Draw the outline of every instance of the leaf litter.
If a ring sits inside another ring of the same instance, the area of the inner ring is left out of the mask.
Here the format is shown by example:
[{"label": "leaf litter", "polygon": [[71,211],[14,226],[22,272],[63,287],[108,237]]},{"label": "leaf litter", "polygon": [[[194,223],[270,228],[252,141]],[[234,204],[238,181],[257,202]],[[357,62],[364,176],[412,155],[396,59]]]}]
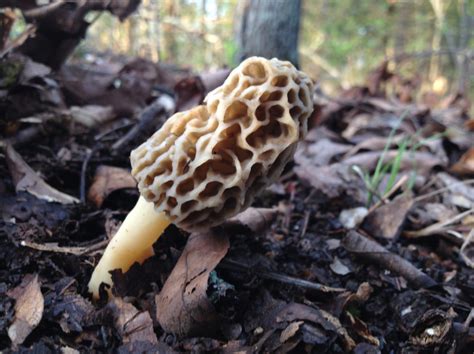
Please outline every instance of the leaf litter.
[{"label": "leaf litter", "polygon": [[139,195],[129,172],[128,151],[159,127],[171,113],[199,103],[208,91],[220,84],[229,73],[226,69],[211,73],[198,73],[141,59],[131,60],[108,58],[109,65],[68,63],[53,69],[11,49],[0,63],[11,70],[12,78],[2,80],[0,158],[0,350],[87,351],[148,352],[218,351],[225,352],[414,352],[431,351],[471,352],[474,344],[471,309],[474,303],[474,276],[472,269],[474,189],[472,179],[473,126],[467,99],[453,95],[431,108],[413,99],[416,92],[403,87],[403,95],[397,99],[388,95],[403,81],[383,63],[369,78],[365,86],[347,89],[335,97],[318,97],[311,130],[281,180],[258,197],[255,206],[226,224],[201,235],[188,235],[171,225],[155,245],[155,256],[125,273],[113,271],[116,298],[107,304],[90,302],[86,283],[104,247]]}]

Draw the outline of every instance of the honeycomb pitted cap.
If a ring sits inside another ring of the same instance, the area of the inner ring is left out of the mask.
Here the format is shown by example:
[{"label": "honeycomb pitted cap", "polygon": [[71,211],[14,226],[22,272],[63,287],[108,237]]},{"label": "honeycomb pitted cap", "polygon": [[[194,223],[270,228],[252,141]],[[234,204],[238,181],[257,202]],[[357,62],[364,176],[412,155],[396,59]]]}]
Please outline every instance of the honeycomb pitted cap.
[{"label": "honeycomb pitted cap", "polygon": [[173,223],[187,231],[195,231],[218,225],[248,207],[259,192],[278,178],[293,155],[298,141],[306,135],[307,121],[313,109],[312,99],[313,83],[305,74],[297,70],[291,63],[273,59],[250,57],[233,70],[222,86],[209,93],[206,98],[205,104],[171,116],[161,128],[131,153],[132,174],[138,182],[138,187],[143,197],[154,204],[157,211],[164,211]]}]

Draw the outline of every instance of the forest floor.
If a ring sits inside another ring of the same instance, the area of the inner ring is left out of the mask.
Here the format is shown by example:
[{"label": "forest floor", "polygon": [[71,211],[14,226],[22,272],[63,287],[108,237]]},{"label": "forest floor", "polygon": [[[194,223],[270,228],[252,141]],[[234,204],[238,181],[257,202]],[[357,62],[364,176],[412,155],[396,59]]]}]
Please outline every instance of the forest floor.
[{"label": "forest floor", "polygon": [[[162,124],[174,111],[186,109],[200,103],[208,90],[222,83],[228,71],[195,75],[188,71],[139,59],[128,61],[97,58],[90,62],[68,64],[56,72],[23,56],[11,55],[0,64],[4,74],[0,89],[2,148],[0,158],[0,351],[5,352],[148,352],[211,352],[418,353],[472,353],[474,349],[474,180],[474,121],[469,119],[469,102],[462,96],[437,97],[434,93],[418,97],[415,83],[390,72],[384,62],[365,83],[330,98],[317,89],[309,134],[279,181],[258,197],[253,208],[232,227],[216,229],[199,242],[172,225],[154,246],[156,254],[142,265],[135,264],[125,275],[115,271],[114,301],[93,303],[87,290],[88,279],[106,244],[139,196],[129,170],[129,152]],[[182,279],[180,301],[157,314],[181,335],[167,334],[157,320],[156,301],[171,271],[184,265],[188,273],[205,274],[190,292],[187,287],[193,279]],[[178,261],[183,253],[198,255],[189,264]],[[201,311],[189,307],[198,300]]]}]

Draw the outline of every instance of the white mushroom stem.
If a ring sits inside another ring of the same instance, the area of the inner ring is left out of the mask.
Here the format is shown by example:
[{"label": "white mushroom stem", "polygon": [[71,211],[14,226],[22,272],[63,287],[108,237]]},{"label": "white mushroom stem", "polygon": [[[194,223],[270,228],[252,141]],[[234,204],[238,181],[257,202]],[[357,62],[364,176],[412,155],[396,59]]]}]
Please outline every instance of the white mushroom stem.
[{"label": "white mushroom stem", "polygon": [[108,245],[101,259],[93,272],[89,285],[89,292],[92,293],[94,298],[99,298],[99,287],[103,282],[111,287],[113,283],[110,271],[117,269],[121,269],[124,273],[136,262],[141,263],[154,254],[152,246],[161,235],[170,223],[169,218],[163,213],[156,212],[153,203],[147,201],[141,196],[137,203],[127,216],[120,228]]}]

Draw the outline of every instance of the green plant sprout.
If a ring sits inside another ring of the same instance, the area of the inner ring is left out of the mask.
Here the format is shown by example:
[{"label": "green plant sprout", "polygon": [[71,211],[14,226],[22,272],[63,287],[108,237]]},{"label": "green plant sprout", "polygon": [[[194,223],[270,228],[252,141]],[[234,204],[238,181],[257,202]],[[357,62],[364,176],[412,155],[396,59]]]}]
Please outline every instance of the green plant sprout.
[{"label": "green plant sprout", "polygon": [[[428,138],[417,141],[419,136],[419,132],[410,137],[403,138],[398,144],[397,153],[394,158],[385,163],[386,156],[395,136],[397,130],[407,116],[407,111],[404,111],[394,127],[392,129],[382,152],[378,160],[372,175],[367,171],[362,170],[359,166],[352,166],[352,170],[363,180],[368,192],[367,203],[367,207],[371,206],[375,196],[380,200],[384,200],[385,198],[395,185],[397,181],[397,177],[401,169],[403,158],[407,153],[411,157],[412,167],[412,172],[407,184],[407,191],[413,188],[416,178],[416,162],[412,155],[421,147],[432,141],[436,140],[444,136],[447,133],[438,133]],[[389,172],[389,177],[383,193],[378,192],[384,177]]]}]

